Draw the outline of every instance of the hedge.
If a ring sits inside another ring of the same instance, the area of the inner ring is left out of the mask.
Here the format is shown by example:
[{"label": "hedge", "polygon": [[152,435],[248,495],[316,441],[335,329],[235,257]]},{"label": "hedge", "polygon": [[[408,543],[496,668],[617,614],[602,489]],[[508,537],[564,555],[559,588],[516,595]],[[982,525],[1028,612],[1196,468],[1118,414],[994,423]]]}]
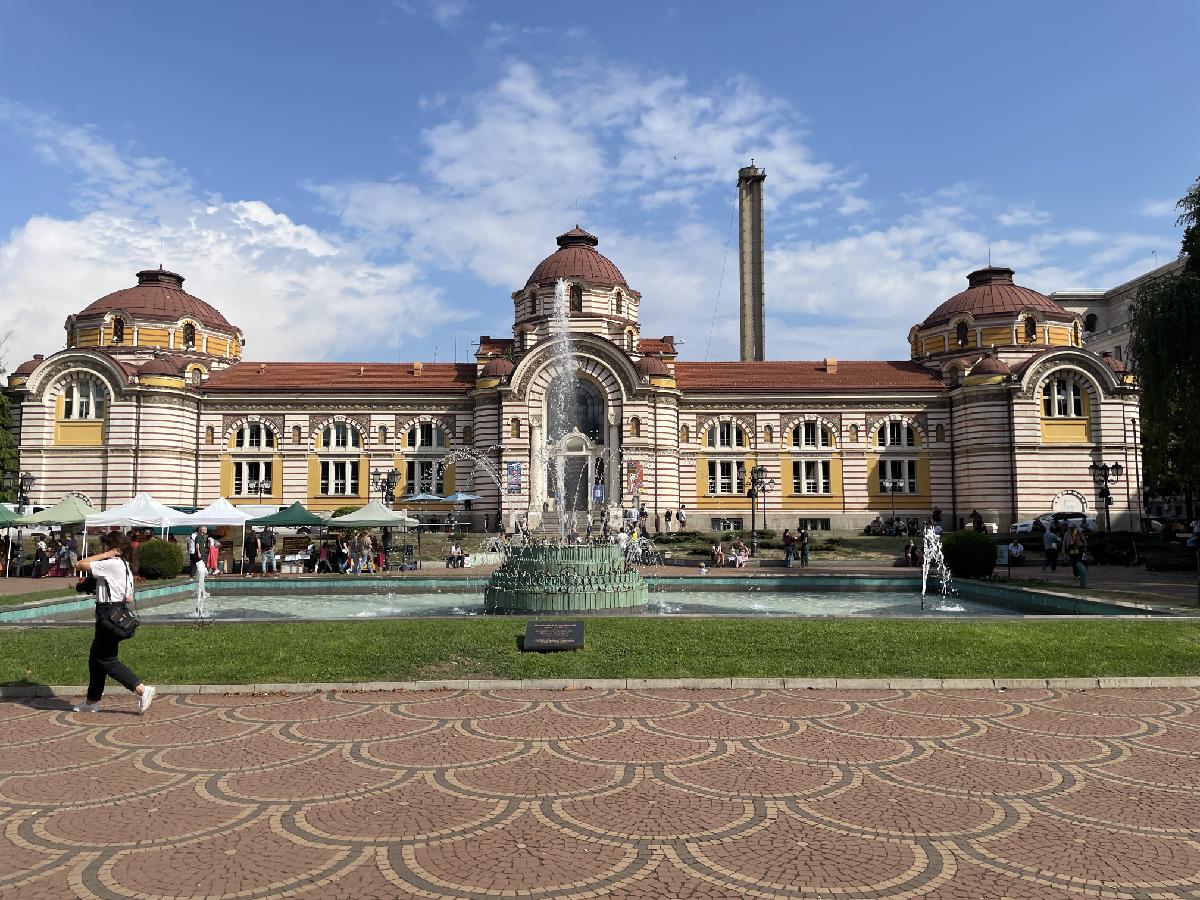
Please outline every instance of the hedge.
[{"label": "hedge", "polygon": [[995,539],[986,533],[972,530],[964,530],[945,534],[942,538],[943,553],[947,566],[955,577],[976,578],[984,578],[991,575],[995,566],[997,554]]},{"label": "hedge", "polygon": [[137,554],[138,573],[144,578],[153,580],[178,577],[184,569],[185,554],[183,545],[158,539],[152,539],[140,544]]}]

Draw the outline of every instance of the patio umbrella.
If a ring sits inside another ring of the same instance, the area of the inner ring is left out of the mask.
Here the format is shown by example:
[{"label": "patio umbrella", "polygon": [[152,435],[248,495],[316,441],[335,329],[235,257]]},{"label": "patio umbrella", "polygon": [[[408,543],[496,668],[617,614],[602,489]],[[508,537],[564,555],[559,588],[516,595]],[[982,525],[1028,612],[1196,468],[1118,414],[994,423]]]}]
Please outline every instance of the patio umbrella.
[{"label": "patio umbrella", "polygon": [[403,498],[405,502],[421,503],[430,502],[445,502],[447,498],[428,493],[420,493]]},{"label": "patio umbrella", "polygon": [[479,495],[465,492],[456,492],[445,497],[444,501],[456,504],[484,499]]}]

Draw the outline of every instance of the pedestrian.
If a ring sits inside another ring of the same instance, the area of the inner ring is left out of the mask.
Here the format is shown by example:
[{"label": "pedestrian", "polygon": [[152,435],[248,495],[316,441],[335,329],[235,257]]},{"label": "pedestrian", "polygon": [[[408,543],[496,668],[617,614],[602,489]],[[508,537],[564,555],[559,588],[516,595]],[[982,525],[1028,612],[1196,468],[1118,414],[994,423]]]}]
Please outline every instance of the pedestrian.
[{"label": "pedestrian", "polygon": [[193,577],[198,576],[197,566],[205,563],[207,557],[208,543],[208,532],[206,526],[200,526],[190,534],[187,543],[187,549],[190,572]]},{"label": "pedestrian", "polygon": [[785,529],[782,539],[784,554],[784,561],[785,567],[792,567],[794,561],[796,537],[789,529]]},{"label": "pedestrian", "polygon": [[673,515],[673,511],[671,508],[667,508],[664,513],[665,529],[668,534],[671,530]]},{"label": "pedestrian", "polygon": [[800,553],[801,567],[809,567],[809,552],[810,540],[809,535],[806,529],[802,529],[797,542],[800,548]]},{"label": "pedestrian", "polygon": [[144,714],[154,700],[155,688],[146,684],[118,658],[120,638],[106,624],[114,604],[131,604],[134,600],[134,577],[132,573],[133,551],[128,539],[118,532],[109,532],[102,537],[103,552],[76,562],[76,570],[90,573],[96,580],[95,630],[88,657],[89,683],[85,701],[75,706],[74,711],[98,711],[104,690],[106,677],[111,677],[139,697],[139,713]]},{"label": "pedestrian", "polygon": [[329,557],[330,551],[328,542],[324,540],[321,544],[319,549],[316,570],[317,573],[332,573]]},{"label": "pedestrian", "polygon": [[654,516],[654,525],[655,533],[661,533],[661,519],[660,514],[656,509]]},{"label": "pedestrian", "polygon": [[35,554],[33,572],[33,578],[41,578],[46,576],[49,566],[48,546],[46,541],[40,536],[35,546]]},{"label": "pedestrian", "polygon": [[78,561],[78,546],[74,535],[68,535],[63,547],[66,552],[67,571],[70,572],[74,570],[75,565]]},{"label": "pedestrian", "polygon": [[247,576],[251,576],[255,568],[258,550],[258,537],[252,529],[246,529],[243,547],[243,574]]},{"label": "pedestrian", "polygon": [[682,503],[676,513],[677,530],[681,531],[685,530],[687,525],[687,520],[685,507]]},{"label": "pedestrian", "polygon": [[276,544],[276,539],[272,527],[267,525],[259,536],[258,543],[261,556],[262,575],[278,574],[278,567],[276,554],[274,549]]},{"label": "pedestrian", "polygon": [[1073,573],[1076,578],[1084,578],[1083,573],[1086,567],[1086,539],[1079,526],[1071,526],[1070,532],[1066,542],[1067,555],[1071,563]]},{"label": "pedestrian", "polygon": [[973,527],[976,532],[984,532],[985,528],[984,521],[977,509],[973,509],[970,515],[970,517]]},{"label": "pedestrian", "polygon": [[1043,535],[1044,560],[1042,569],[1044,573],[1049,568],[1052,572],[1056,571],[1059,552],[1059,539],[1054,527],[1047,527]]},{"label": "pedestrian", "polygon": [[207,539],[207,551],[205,564],[209,574],[214,575],[217,573],[220,550],[220,543],[214,535],[209,535]]}]

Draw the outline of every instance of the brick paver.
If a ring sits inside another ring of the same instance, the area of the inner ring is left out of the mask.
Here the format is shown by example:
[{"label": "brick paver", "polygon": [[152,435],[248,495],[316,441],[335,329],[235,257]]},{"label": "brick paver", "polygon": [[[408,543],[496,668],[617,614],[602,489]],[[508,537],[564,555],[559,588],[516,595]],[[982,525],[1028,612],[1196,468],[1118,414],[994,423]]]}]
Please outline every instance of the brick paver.
[{"label": "brick paver", "polygon": [[717,690],[415,692],[163,697],[140,719],[130,698],[114,695],[109,711],[80,715],[55,698],[0,703],[0,897],[593,897],[1075,898],[1200,898],[1200,690],[825,691]]}]

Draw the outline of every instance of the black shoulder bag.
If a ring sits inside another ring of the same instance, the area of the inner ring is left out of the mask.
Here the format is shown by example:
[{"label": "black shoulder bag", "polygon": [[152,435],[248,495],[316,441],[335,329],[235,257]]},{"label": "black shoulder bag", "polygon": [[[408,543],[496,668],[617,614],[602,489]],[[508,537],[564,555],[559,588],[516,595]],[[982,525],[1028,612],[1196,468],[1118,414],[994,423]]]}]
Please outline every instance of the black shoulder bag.
[{"label": "black shoulder bag", "polygon": [[[125,640],[133,637],[140,623],[136,610],[128,601],[123,599],[119,602],[110,602],[104,603],[99,620],[102,626],[119,640]],[[133,576],[126,562],[130,598],[133,598]],[[101,579],[104,583],[104,592],[111,598],[111,588],[106,580]]]}]

